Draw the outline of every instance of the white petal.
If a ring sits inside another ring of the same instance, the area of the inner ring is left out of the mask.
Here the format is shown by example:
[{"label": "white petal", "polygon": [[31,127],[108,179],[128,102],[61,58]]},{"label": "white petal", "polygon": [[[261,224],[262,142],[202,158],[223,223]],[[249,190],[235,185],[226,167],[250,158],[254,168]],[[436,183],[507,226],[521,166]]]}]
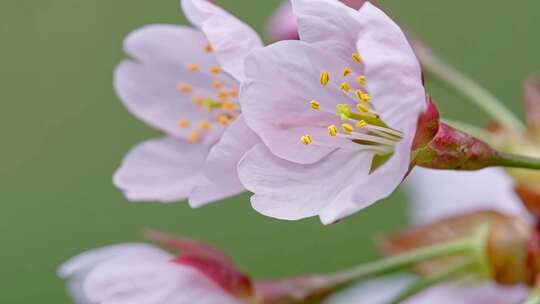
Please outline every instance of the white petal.
[{"label": "white petal", "polygon": [[[527,289],[523,287],[504,287],[491,283],[476,284],[469,286],[448,283],[435,286],[403,302],[403,304],[463,304],[480,303],[499,304],[520,303],[527,295]],[[362,304],[383,304],[389,302],[414,281],[412,276],[387,276],[380,278],[357,284],[333,296],[326,301],[325,304],[345,304],[349,303]]]},{"label": "white petal", "polygon": [[202,144],[188,143],[180,139],[169,137],[160,139],[148,140],[134,147],[125,158],[122,164],[115,174],[114,179],[115,185],[122,190],[128,199],[134,201],[142,201],[155,200],[163,202],[171,202],[180,201],[187,198],[191,192],[202,180],[202,170],[209,148]]},{"label": "white petal", "polygon": [[291,0],[294,13],[297,17],[298,21],[298,30],[301,40],[307,42],[311,43],[322,49],[324,49],[334,56],[338,56],[343,60],[350,60],[352,52],[355,52],[357,36],[358,32],[363,29],[358,26],[360,19],[357,11],[347,6],[339,1],[331,0]]},{"label": "white petal", "polygon": [[[213,114],[195,105],[193,101],[193,96],[207,96],[212,89],[212,79],[208,74],[200,73],[190,73],[186,68],[166,63],[145,65],[131,61],[124,61],[116,68],[114,83],[117,94],[126,107],[137,117],[155,128],[160,129],[171,135],[186,138],[192,130],[180,128],[178,124],[181,119],[186,119],[195,125],[202,120],[213,121]],[[191,84],[194,94],[186,94],[178,91],[177,86],[180,82]],[[214,123],[211,133],[221,134],[224,128]],[[210,139],[216,136],[209,136]]]},{"label": "white petal", "polygon": [[197,64],[205,67],[209,67],[217,64],[216,58],[211,54],[206,53],[205,50],[208,41],[203,33],[190,27],[161,24],[154,24],[142,27],[130,33],[124,41],[124,48],[127,53],[138,61],[147,64],[154,64],[165,63],[173,65],[177,67],[184,67],[188,64]]},{"label": "white petal", "polygon": [[244,156],[239,165],[239,175],[242,182],[247,189],[255,193],[251,199],[252,205],[257,211],[265,215],[281,219],[295,220],[318,215],[327,205],[331,205],[339,212],[341,208],[347,208],[351,202],[357,176],[367,175],[370,166],[371,154],[366,152],[361,153],[354,151],[338,150],[328,156],[317,163],[309,165],[296,164],[276,157],[262,144],[258,144]]},{"label": "white petal", "polygon": [[[300,41],[283,41],[261,49],[255,50],[246,61],[246,81],[241,85],[240,100],[244,117],[248,126],[260,136],[262,140],[275,155],[293,162],[307,164],[316,162],[335,149],[312,145],[308,146],[302,145],[300,141],[301,135],[310,134],[316,141],[325,142],[331,145],[343,145],[350,144],[349,140],[328,136],[327,129],[328,125],[342,123],[334,112],[337,104],[347,102],[354,106],[353,99],[345,95],[336,87],[340,85],[337,77],[326,87],[320,86],[320,73],[327,70],[332,75],[340,75],[346,64],[328,54]],[[320,102],[322,107],[329,109],[330,113],[323,111],[314,111],[310,106],[310,101],[315,99]]]},{"label": "white petal", "polygon": [[359,26],[357,48],[364,60],[366,67],[366,85],[369,92],[372,96],[373,105],[387,124],[396,129],[405,132],[415,133],[417,117],[426,107],[426,96],[422,81],[422,74],[419,62],[401,29],[387,16],[379,9],[368,2],[359,11]]},{"label": "white petal", "polygon": [[239,162],[246,152],[250,150],[255,145],[260,142],[260,138],[247,126],[242,115],[225,130],[222,137],[218,143],[212,147],[205,163],[205,174],[210,180],[220,184],[238,188],[242,186],[238,177],[237,166]]},{"label": "white petal", "polygon": [[230,197],[234,196],[241,193],[245,191],[245,188],[241,184],[233,185],[226,185],[219,183],[214,182],[209,180],[205,177],[203,181],[199,185],[195,187],[189,197],[189,203],[192,208],[196,208],[204,206],[210,203],[216,202],[224,199]]},{"label": "white petal", "polygon": [[406,181],[405,186],[409,193],[411,200],[411,216],[414,221],[420,223],[430,222],[444,217],[476,210],[489,209],[526,217],[527,213],[514,191],[514,184],[511,178],[501,168],[490,168],[471,172],[438,170],[415,168]]},{"label": "white petal", "polygon": [[182,0],[182,6],[187,17],[193,24],[201,28],[212,45],[216,53],[217,58],[223,69],[239,80],[244,80],[244,62],[245,58],[252,50],[263,46],[258,34],[249,26],[224,10],[213,4],[205,0]]}]

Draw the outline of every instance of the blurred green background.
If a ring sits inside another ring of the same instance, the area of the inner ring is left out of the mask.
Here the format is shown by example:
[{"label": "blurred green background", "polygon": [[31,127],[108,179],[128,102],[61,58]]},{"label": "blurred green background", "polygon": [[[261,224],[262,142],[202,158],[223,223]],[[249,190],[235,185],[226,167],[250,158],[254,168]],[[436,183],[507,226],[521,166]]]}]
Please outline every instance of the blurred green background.
[{"label": "blurred green background", "polygon": [[[0,84],[0,135],[2,139],[0,158],[0,303],[68,303],[63,282],[55,276],[55,270],[62,261],[81,251],[110,243],[141,240],[141,228],[150,227],[203,239],[215,243],[236,259],[242,268],[257,276],[275,276],[340,269],[376,256],[372,241],[373,235],[396,230],[406,225],[406,202],[401,192],[365,211],[331,227],[322,227],[316,219],[297,222],[283,222],[264,217],[251,210],[247,194],[200,210],[191,210],[185,205],[129,204],[111,184],[111,176],[124,155],[134,144],[156,134],[129,114],[116,98],[111,85],[113,68],[124,57],[121,47],[122,38],[133,29],[149,23],[185,23],[177,0],[1,0],[0,5]],[[522,81],[528,73],[540,70],[539,54],[540,2],[536,0],[506,1],[386,0],[382,4],[399,21],[415,32],[446,58],[490,88],[516,111],[520,111],[520,93]],[[220,0],[221,4],[261,31],[269,14],[279,1],[275,0]],[[471,105],[436,86],[429,85],[445,116],[483,123],[487,119]]]}]

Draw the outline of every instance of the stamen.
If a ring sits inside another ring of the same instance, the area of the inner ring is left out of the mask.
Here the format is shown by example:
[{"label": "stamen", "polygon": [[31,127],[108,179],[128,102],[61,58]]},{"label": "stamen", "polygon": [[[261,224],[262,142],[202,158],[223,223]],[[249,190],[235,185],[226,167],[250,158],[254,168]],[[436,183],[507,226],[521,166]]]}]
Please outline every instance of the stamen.
[{"label": "stamen", "polygon": [[230,93],[229,93],[231,97],[238,97],[238,89],[236,88],[232,88],[234,89],[231,89]]},{"label": "stamen", "polygon": [[370,102],[371,98],[372,97],[368,94],[366,93],[362,93],[364,94],[361,94],[360,98],[361,98],[363,102],[368,103]]},{"label": "stamen", "polygon": [[229,93],[226,91],[221,91],[219,92],[218,93],[218,98],[223,101],[224,101],[228,100],[229,96]]},{"label": "stamen", "polygon": [[328,126],[328,132],[330,136],[336,136],[338,133],[338,129],[335,125],[332,125]]},{"label": "stamen", "polygon": [[211,129],[211,123],[205,120],[199,123],[199,128],[203,130],[203,131],[207,131]]},{"label": "stamen", "polygon": [[187,68],[190,72],[195,72],[199,70],[199,66],[196,64],[189,64],[188,63]]},{"label": "stamen", "polygon": [[195,96],[193,99],[194,104],[199,107],[200,107],[204,106],[205,101],[203,100],[205,99],[199,96]]},{"label": "stamen", "polygon": [[210,72],[215,75],[216,75],[220,74],[221,70],[222,69],[218,66],[213,66],[212,68],[211,66]]},{"label": "stamen", "polygon": [[352,57],[353,61],[354,61],[358,64],[361,64],[362,63],[362,59],[360,55],[361,54],[354,52],[356,53],[352,53]]},{"label": "stamen", "polygon": [[362,100],[362,94],[363,94],[365,93],[361,90],[356,90],[355,92],[355,96],[360,100]]},{"label": "stamen", "polygon": [[354,130],[354,128],[351,124],[345,123],[343,123],[342,126],[343,131],[347,134],[351,134]]},{"label": "stamen", "polygon": [[217,119],[218,123],[223,124],[221,125],[226,125],[228,124],[230,120],[228,116],[226,115],[219,115]]},{"label": "stamen", "polygon": [[223,84],[221,81],[215,80],[212,83],[212,87],[217,90],[221,88],[222,88]]},{"label": "stamen", "polygon": [[211,44],[209,42],[207,45],[206,43],[205,50],[207,53],[212,53],[214,50]]},{"label": "stamen", "polygon": [[320,77],[320,81],[321,85],[326,86],[328,83],[330,79],[330,76],[328,72],[324,71],[322,73],[321,71]]},{"label": "stamen", "polygon": [[365,75],[362,75],[358,76],[356,80],[357,80],[358,84],[362,86],[365,86],[366,82],[366,78]]},{"label": "stamen", "polygon": [[343,70],[343,76],[346,77],[352,73],[352,69],[349,67],[345,67]]},{"label": "stamen", "polygon": [[345,92],[349,92],[351,88],[350,89],[350,85],[346,82],[344,82],[340,85],[340,89]]},{"label": "stamen", "polygon": [[190,126],[190,122],[186,119],[182,119],[178,121],[178,126],[183,129],[188,128]]},{"label": "stamen", "polygon": [[223,102],[222,107],[223,110],[231,110],[235,109],[235,104],[231,102]]},{"label": "stamen", "polygon": [[310,103],[312,109],[317,110],[321,109],[320,108],[320,103],[318,101],[314,100],[313,99]]},{"label": "stamen", "polygon": [[362,129],[367,127],[368,126],[367,122],[363,121],[365,120],[361,120],[356,123],[356,127]]},{"label": "stamen", "polygon": [[311,136],[309,135],[305,135],[301,137],[301,143],[305,145],[309,145],[313,143],[313,140]]},{"label": "stamen", "polygon": [[356,105],[358,111],[365,113],[369,113],[370,111],[370,109],[365,105],[360,103]]},{"label": "stamen", "polygon": [[190,142],[194,142],[198,141],[201,137],[200,133],[196,131],[192,131],[188,136],[188,141]]},{"label": "stamen", "polygon": [[177,86],[177,88],[180,92],[185,93],[187,94],[192,92],[192,86],[190,84],[184,83],[179,83]]}]

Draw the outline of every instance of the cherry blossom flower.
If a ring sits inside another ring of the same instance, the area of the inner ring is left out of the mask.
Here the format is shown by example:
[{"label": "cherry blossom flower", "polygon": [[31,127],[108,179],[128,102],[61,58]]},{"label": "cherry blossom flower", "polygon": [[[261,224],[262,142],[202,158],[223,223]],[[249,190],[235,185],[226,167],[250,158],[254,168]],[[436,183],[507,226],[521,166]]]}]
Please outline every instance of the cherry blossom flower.
[{"label": "cherry blossom flower", "polygon": [[[227,133],[238,131],[248,145],[250,139],[257,140],[256,136],[250,133],[242,120],[238,98],[240,81],[244,78],[243,62],[246,55],[254,49],[263,46],[258,35],[248,26],[220,8],[205,0],[182,0],[181,4],[185,14],[194,27],[157,24],[145,26],[129,34],[124,43],[124,49],[132,58],[122,62],[115,71],[114,83],[117,94],[128,110],[150,126],[166,133],[165,137],[145,141],[131,150],[114,176],[114,183],[131,201],[151,201],[172,202],[184,200],[189,197],[191,206],[196,207],[245,191],[237,177],[235,166],[242,154],[234,155],[237,137]],[[216,156],[211,156],[213,166],[228,169],[218,172],[212,169],[212,174],[204,174],[205,163],[217,145]]]},{"label": "cherry blossom flower", "polygon": [[240,98],[245,122],[263,141],[248,152],[239,164],[240,179],[246,188],[255,193],[251,200],[254,208],[265,215],[283,219],[294,220],[318,215],[324,224],[329,224],[354,213],[391,194],[402,181],[409,169],[412,143],[415,136],[419,116],[426,108],[426,98],[419,64],[403,33],[395,23],[381,11],[367,2],[358,12],[338,1],[324,0],[292,0],[293,9],[298,18],[301,41],[283,41],[253,52],[246,60],[246,79],[242,85]]}]

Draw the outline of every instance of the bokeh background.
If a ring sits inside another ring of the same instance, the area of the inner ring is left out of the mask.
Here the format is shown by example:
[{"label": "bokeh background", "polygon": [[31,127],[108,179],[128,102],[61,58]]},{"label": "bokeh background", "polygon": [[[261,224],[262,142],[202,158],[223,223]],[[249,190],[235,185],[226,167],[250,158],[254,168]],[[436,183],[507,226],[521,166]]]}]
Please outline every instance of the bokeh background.
[{"label": "bokeh background", "polygon": [[[136,143],[157,134],[131,116],[116,98],[111,84],[113,67],[124,57],[121,47],[122,38],[133,29],[149,23],[186,23],[176,0],[1,0],[0,5],[0,139],[0,303],[69,303],[62,281],[56,277],[55,270],[62,261],[83,250],[116,242],[141,241],[141,229],[148,227],[208,240],[223,248],[245,270],[259,277],[266,277],[337,270],[375,257],[377,253],[372,241],[374,236],[400,229],[406,225],[406,198],[401,190],[392,197],[336,225],[323,228],[316,219],[294,222],[277,221],[259,215],[250,208],[247,194],[198,210],[191,210],[184,204],[165,205],[128,203],[112,185],[111,176],[126,152]],[[531,72],[540,71],[539,53],[540,2],[536,0],[505,1],[435,0],[382,0],[383,5],[392,16],[420,36],[444,57],[491,89],[515,111],[519,113],[522,80]],[[488,119],[472,105],[427,80],[430,90],[438,102],[444,116],[484,124]],[[262,32],[267,18],[280,1],[276,0],[217,0],[225,7]]]}]

